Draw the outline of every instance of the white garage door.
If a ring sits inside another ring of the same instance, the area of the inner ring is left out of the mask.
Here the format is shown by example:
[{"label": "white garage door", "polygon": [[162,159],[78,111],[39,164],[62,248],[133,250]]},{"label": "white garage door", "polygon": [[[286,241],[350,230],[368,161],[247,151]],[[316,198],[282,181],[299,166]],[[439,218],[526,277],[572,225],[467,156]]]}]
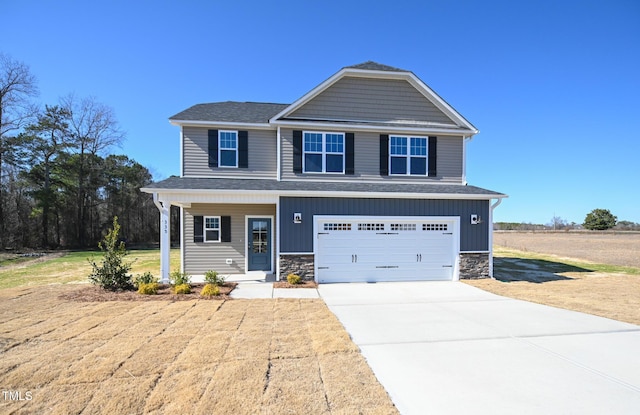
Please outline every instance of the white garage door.
[{"label": "white garage door", "polygon": [[335,217],[319,217],[315,218],[315,269],[317,281],[322,283],[331,282],[357,282],[428,280],[453,280],[458,253],[459,221],[458,217],[358,217],[347,216]]}]

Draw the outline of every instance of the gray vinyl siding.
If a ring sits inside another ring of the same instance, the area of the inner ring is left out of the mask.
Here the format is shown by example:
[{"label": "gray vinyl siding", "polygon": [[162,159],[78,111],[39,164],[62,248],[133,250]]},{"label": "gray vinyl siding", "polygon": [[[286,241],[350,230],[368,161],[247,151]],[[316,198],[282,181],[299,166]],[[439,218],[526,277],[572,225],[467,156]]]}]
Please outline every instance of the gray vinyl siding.
[{"label": "gray vinyl siding", "polygon": [[[285,254],[289,252],[313,252],[313,229],[314,215],[350,215],[373,216],[449,216],[460,217],[460,251],[488,251],[489,227],[488,219],[490,206],[488,200],[441,200],[419,199],[373,199],[351,198],[313,198],[281,197],[280,202],[280,209],[281,253]],[[470,214],[477,214],[484,222],[477,225],[470,225]],[[303,222],[295,225],[291,219],[296,212],[302,214]]]},{"label": "gray vinyl siding", "polygon": [[[276,177],[277,153],[276,130],[248,130],[248,168],[213,168],[208,166],[208,128],[194,127],[183,127],[183,177],[233,177],[272,178]],[[239,130],[236,128],[229,128],[228,130]]]},{"label": "gray vinyl siding", "polygon": [[[355,175],[329,174],[294,174],[293,169],[293,129],[282,129],[281,131],[282,139],[282,179],[289,179],[310,178],[315,179],[328,180],[403,181],[409,181],[459,183],[462,181],[463,160],[463,138],[459,136],[439,136],[437,150],[437,177],[395,176],[380,176],[380,135],[386,132],[364,132],[358,131],[354,133],[354,150],[355,154],[354,159]],[[337,132],[349,132],[347,129]],[[318,131],[316,128],[309,131]],[[328,132],[333,130],[322,130]]]},{"label": "gray vinyl siding", "polygon": [[403,120],[436,122],[454,125],[453,121],[442,112],[413,86],[405,80],[371,79],[346,76],[341,79],[287,117],[290,118],[321,120],[341,120],[394,121]]},{"label": "gray vinyl siding", "polygon": [[[202,275],[208,270],[215,270],[222,274],[245,274],[245,252],[247,241],[245,215],[260,216],[274,216],[274,223],[272,223],[273,240],[275,241],[275,234],[276,230],[275,221],[276,210],[275,205],[249,204],[193,204],[191,208],[185,208],[183,217],[184,231],[184,262],[185,272],[194,275]],[[207,216],[231,216],[231,242],[224,242],[216,243],[210,242],[194,243],[193,217],[198,215]],[[228,266],[225,262],[227,258],[233,259],[233,264]],[[275,249],[271,249],[275,259]]]}]

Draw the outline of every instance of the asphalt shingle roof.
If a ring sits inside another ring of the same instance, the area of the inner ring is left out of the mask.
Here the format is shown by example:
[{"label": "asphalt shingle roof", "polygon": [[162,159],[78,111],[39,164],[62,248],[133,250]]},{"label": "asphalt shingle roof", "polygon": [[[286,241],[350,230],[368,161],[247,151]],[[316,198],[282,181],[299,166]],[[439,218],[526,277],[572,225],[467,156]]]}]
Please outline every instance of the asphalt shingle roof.
[{"label": "asphalt shingle roof", "polygon": [[369,70],[383,71],[398,72],[411,72],[406,70],[382,64],[372,61],[368,61],[363,63],[351,66],[347,66],[346,68],[356,69]]},{"label": "asphalt shingle roof", "polygon": [[225,101],[227,102],[207,103],[197,104],[169,118],[170,120],[189,121],[209,121],[226,122],[249,123],[267,123],[269,119],[289,106],[289,104],[287,104]]},{"label": "asphalt shingle roof", "polygon": [[385,193],[445,194],[467,196],[478,196],[505,197],[504,194],[468,185],[419,183],[413,184],[392,183],[388,182],[383,183],[377,182],[368,183],[338,182],[294,181],[278,181],[274,179],[238,179],[216,178],[185,178],[173,176],[162,181],[145,186],[144,188],[152,191],[157,190],[228,190],[251,191],[312,192],[307,195],[312,197],[314,192],[334,192],[338,197],[340,193],[364,192]]}]

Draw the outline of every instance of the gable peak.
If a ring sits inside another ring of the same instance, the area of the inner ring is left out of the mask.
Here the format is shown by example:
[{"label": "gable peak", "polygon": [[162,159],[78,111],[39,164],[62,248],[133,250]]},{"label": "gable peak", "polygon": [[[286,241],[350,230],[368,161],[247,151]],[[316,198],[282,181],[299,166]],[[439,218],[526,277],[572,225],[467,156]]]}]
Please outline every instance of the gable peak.
[{"label": "gable peak", "polygon": [[369,61],[355,65],[347,66],[346,69],[352,69],[369,70],[377,71],[400,72],[409,72],[409,71],[402,69],[382,64],[372,61]]}]

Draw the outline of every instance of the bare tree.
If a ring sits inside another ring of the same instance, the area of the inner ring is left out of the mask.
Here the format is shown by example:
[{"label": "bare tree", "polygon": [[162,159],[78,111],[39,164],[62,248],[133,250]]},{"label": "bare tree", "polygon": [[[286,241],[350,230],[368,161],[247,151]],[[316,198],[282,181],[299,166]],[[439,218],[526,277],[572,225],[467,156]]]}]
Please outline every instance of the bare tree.
[{"label": "bare tree", "polygon": [[[6,160],[6,156],[10,153],[11,148],[9,139],[11,135],[18,131],[33,119],[37,113],[37,108],[29,99],[38,95],[35,77],[31,74],[29,68],[23,63],[15,60],[4,54],[0,53],[0,235],[5,235],[4,207],[5,203],[4,188],[5,169],[4,164],[12,160]],[[4,238],[0,236],[0,247],[4,246]]]},{"label": "bare tree", "polygon": [[120,145],[125,136],[119,126],[112,108],[99,102],[93,97],[79,99],[72,93],[61,99],[61,106],[72,115],[69,121],[69,130],[79,157],[77,165],[76,178],[76,200],[77,204],[76,221],[76,239],[80,245],[84,245],[86,240],[87,209],[91,202],[86,187],[86,180],[94,156],[100,155],[110,147]]}]

